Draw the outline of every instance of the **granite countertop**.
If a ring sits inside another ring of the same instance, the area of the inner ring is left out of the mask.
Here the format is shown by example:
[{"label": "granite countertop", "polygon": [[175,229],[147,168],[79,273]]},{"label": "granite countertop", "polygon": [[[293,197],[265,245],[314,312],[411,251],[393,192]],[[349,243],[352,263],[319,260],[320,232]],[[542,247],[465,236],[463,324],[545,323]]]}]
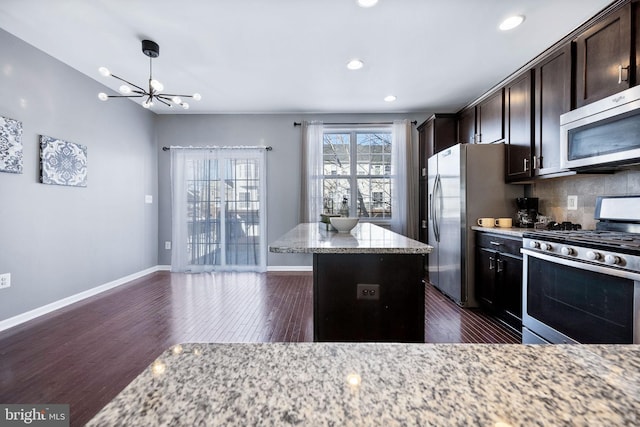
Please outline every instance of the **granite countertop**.
[{"label": "granite countertop", "polygon": [[401,344],[393,343],[268,343],[264,344],[181,344],[167,350],[92,419],[88,426],[123,425],[185,426],[202,425],[336,425],[359,426],[382,425],[479,426],[603,426],[640,425],[640,345]]},{"label": "granite countertop", "polygon": [[325,224],[319,223],[301,223],[268,246],[271,253],[351,253],[355,254],[372,253],[421,254],[426,254],[433,250],[431,246],[406,237],[379,226],[369,223],[360,223],[349,233],[340,233],[323,229]]},{"label": "granite countertop", "polygon": [[471,226],[471,229],[476,231],[487,232],[496,234],[500,234],[515,237],[522,238],[524,233],[529,231],[533,231],[533,228],[525,228],[513,227],[507,228],[495,227],[491,227]]}]

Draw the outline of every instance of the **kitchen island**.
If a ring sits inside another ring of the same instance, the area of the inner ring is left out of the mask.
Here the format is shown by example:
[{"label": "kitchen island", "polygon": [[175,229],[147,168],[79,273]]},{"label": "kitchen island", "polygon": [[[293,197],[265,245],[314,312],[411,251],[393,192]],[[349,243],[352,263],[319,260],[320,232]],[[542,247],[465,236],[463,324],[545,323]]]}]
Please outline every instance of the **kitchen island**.
[{"label": "kitchen island", "polygon": [[305,223],[298,225],[269,246],[270,251],[276,253],[313,253],[313,265],[314,341],[371,341],[424,342],[424,274],[425,257],[432,247],[370,223],[360,223],[349,233],[339,233],[327,230],[326,223]]},{"label": "kitchen island", "polygon": [[522,345],[361,343],[192,344],[175,345],[166,351],[91,420],[88,426],[127,425],[163,426],[224,425],[346,425],[357,426],[386,425],[475,426],[509,427],[524,426],[640,426],[640,345]]}]

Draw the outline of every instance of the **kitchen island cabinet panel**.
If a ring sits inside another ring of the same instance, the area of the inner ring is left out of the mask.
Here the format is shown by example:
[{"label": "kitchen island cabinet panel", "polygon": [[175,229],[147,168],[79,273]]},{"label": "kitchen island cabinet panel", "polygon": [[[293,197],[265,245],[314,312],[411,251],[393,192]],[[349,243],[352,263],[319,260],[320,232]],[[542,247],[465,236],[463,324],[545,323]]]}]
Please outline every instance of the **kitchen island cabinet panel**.
[{"label": "kitchen island cabinet panel", "polygon": [[268,250],[275,253],[313,253],[313,295],[314,341],[371,341],[424,342],[424,294],[425,258],[433,247],[370,223],[359,223],[350,233],[340,233],[329,231],[321,223],[305,223],[297,226],[271,244]]},{"label": "kitchen island cabinet panel", "polygon": [[424,271],[424,255],[320,254],[314,254],[314,341],[344,341],[371,342],[397,341],[406,342],[424,342],[424,284],[421,279]]}]

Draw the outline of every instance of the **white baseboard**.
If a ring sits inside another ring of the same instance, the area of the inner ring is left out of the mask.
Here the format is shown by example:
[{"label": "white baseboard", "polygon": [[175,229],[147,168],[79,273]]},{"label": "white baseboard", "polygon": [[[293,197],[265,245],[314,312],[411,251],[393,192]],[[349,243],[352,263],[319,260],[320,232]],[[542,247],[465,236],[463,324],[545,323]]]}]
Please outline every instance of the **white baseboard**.
[{"label": "white baseboard", "polygon": [[170,266],[166,266],[158,265],[115,280],[68,297],[43,306],[15,316],[2,321],[0,321],[0,332],[61,308],[111,289],[119,286],[146,275],[154,272],[168,270]]},{"label": "white baseboard", "polygon": [[312,266],[268,266],[267,268],[267,272],[311,272],[313,271]]}]

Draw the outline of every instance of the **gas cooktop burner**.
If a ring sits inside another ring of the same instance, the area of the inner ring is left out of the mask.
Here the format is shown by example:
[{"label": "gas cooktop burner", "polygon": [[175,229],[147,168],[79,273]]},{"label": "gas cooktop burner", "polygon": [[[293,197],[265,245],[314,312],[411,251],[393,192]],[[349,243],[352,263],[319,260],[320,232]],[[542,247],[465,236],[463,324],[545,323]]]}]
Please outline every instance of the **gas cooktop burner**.
[{"label": "gas cooktop burner", "polygon": [[582,228],[580,224],[574,224],[570,222],[567,221],[559,223],[560,222],[551,222],[546,225],[547,230],[579,230]]}]

